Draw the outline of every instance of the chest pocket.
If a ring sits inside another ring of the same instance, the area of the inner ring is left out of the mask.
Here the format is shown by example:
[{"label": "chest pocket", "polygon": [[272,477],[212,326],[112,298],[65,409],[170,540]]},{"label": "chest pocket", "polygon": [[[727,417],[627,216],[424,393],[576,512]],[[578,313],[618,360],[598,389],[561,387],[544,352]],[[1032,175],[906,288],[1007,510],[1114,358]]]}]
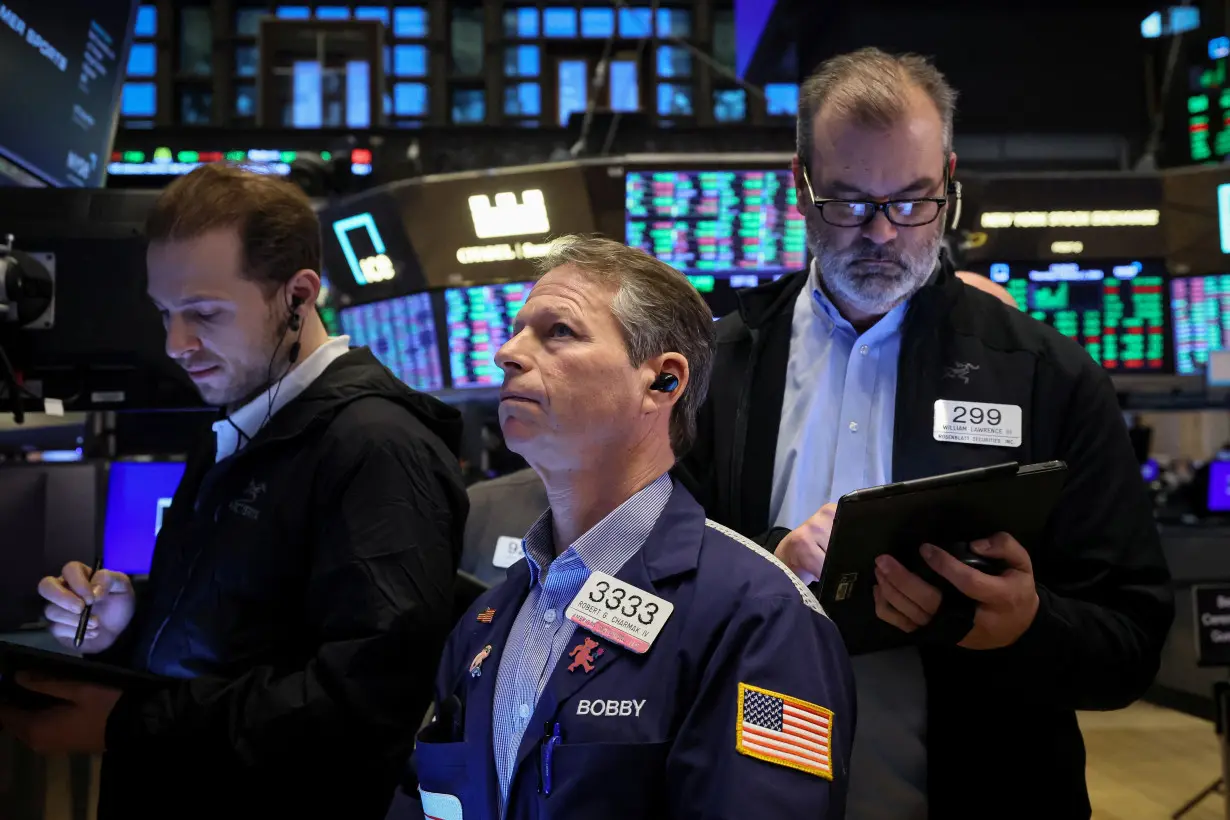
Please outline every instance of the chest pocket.
[{"label": "chest pocket", "polygon": [[637,818],[641,820],[672,816],[666,792],[666,763],[671,744],[667,741],[652,743],[599,743],[563,744],[556,746],[552,757],[551,794],[538,796],[547,810],[557,806],[578,807],[594,806],[596,794],[601,794],[601,809],[594,815],[603,818]]}]

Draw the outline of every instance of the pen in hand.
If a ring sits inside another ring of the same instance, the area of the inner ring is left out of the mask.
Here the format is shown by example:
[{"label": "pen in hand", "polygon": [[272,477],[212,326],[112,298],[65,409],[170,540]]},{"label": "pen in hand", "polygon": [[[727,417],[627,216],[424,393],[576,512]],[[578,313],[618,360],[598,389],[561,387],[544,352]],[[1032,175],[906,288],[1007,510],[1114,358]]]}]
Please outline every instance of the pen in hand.
[{"label": "pen in hand", "polygon": [[[80,648],[85,638],[89,622],[91,616],[92,604],[87,603],[84,608],[80,616],[73,642],[75,648]],[[92,581],[94,576],[98,573],[101,568],[102,559],[101,550],[97,557],[89,580]]]}]

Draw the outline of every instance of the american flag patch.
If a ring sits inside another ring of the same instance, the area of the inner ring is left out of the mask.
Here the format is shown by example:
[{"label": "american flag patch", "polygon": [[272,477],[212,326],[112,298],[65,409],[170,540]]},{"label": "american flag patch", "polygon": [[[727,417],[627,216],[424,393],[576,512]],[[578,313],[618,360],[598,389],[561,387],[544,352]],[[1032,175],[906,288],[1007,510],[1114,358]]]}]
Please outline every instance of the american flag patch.
[{"label": "american flag patch", "polygon": [[492,623],[496,610],[490,607],[477,614],[477,621],[486,624]]},{"label": "american flag patch", "polygon": [[738,709],[736,731],[738,752],[768,762],[796,769],[832,780],[831,742],[833,714],[830,710],[799,699],[740,682],[738,693]]}]

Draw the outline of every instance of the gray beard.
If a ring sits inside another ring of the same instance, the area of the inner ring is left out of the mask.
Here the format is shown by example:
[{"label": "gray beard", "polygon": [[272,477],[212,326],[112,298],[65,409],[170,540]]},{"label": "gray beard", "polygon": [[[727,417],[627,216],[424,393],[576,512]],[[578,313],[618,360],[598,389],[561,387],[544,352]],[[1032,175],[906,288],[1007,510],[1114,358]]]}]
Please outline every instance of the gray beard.
[{"label": "gray beard", "polygon": [[[890,246],[876,246],[863,240],[841,250],[834,250],[820,238],[808,236],[808,245],[817,262],[820,278],[829,294],[835,301],[867,315],[882,316],[905,301],[927,283],[937,264],[942,243],[942,234],[936,230],[933,237],[917,251],[899,250]],[[874,269],[863,267],[854,263],[854,259],[875,259],[894,264]]]}]

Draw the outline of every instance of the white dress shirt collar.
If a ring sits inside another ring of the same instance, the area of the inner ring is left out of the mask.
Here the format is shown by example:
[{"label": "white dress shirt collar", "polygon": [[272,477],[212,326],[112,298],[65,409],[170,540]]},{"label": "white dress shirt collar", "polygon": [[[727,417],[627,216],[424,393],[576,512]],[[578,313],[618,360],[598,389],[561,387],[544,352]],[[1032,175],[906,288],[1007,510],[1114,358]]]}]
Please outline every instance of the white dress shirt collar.
[{"label": "white dress shirt collar", "polygon": [[[347,335],[331,338],[295,367],[281,380],[280,388],[276,382],[255,398],[226,417],[213,424],[217,444],[216,461],[220,461],[238,451],[257,434],[265,422],[312,384],[330,365],[349,350],[350,339]],[[271,394],[273,399],[272,408],[270,404]]]}]

